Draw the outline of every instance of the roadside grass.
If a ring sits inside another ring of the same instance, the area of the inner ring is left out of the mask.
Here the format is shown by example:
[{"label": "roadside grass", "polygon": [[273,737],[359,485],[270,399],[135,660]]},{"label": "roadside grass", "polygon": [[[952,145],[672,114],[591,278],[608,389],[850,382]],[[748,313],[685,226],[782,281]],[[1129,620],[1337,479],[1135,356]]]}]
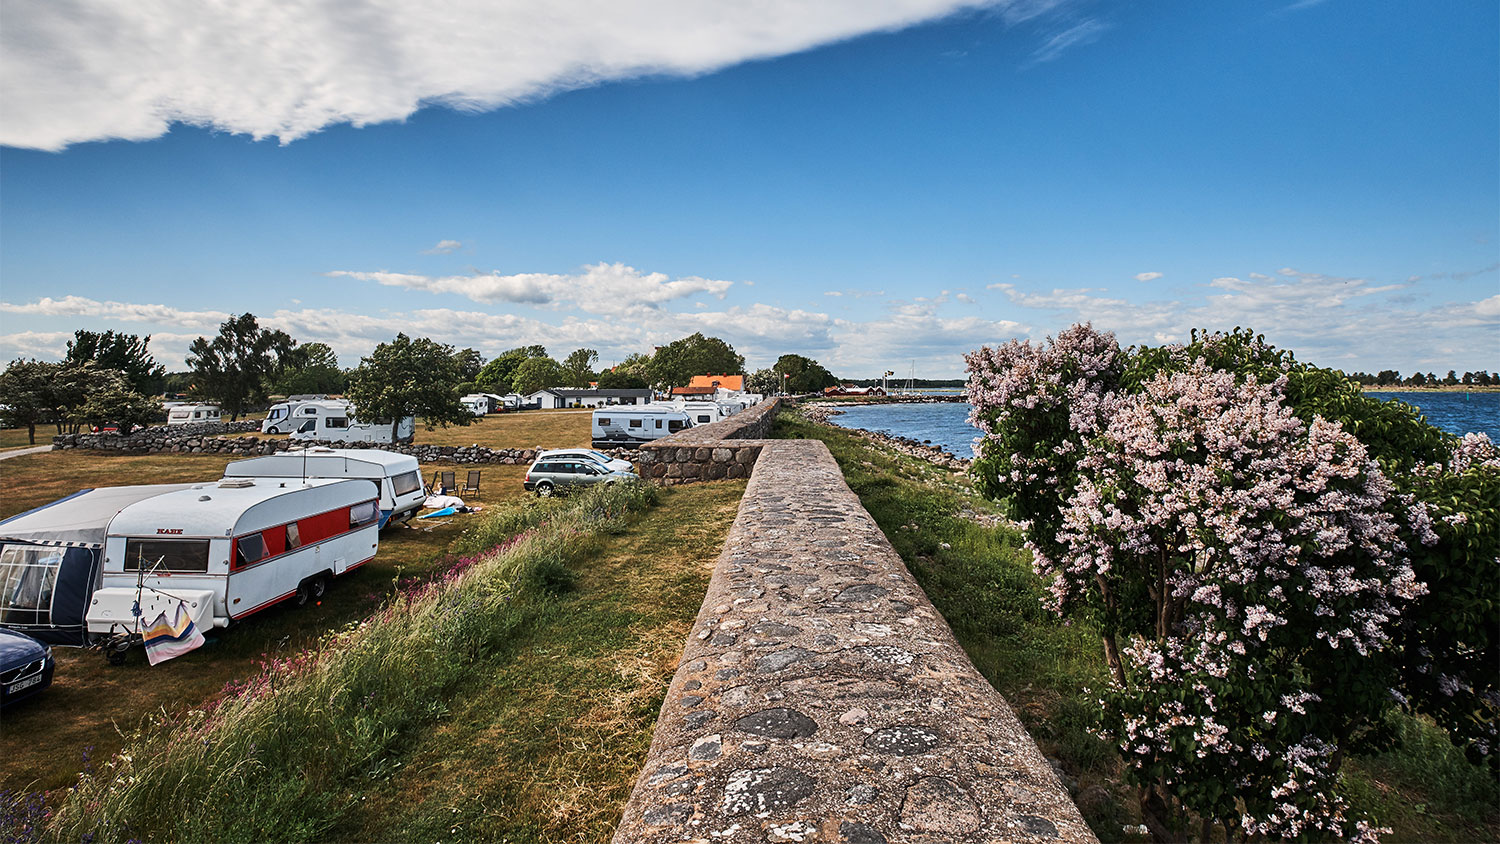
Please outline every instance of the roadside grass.
[{"label": "roadside grass", "polygon": [[[30,447],[34,444],[29,442],[27,428],[6,428],[0,429],[0,452],[16,449]],[[55,428],[50,425],[37,427],[35,445],[48,445],[55,434]]]},{"label": "roadside grass", "polygon": [[[310,647],[321,634],[369,614],[383,601],[395,581],[431,575],[465,529],[479,524],[475,515],[411,521],[412,527],[384,530],[375,560],[335,580],[322,602],[302,608],[272,607],[226,630],[206,631],[207,646],[154,668],[136,651],[123,666],[109,666],[100,654],[69,647],[53,649],[59,667],[49,691],[0,714],[0,790],[54,789],[67,786],[90,764],[113,755],[144,717],[165,713],[175,716],[216,696],[227,683],[241,681],[255,673],[261,661]],[[0,463],[0,519],[87,488],[118,485],[212,481],[222,476],[227,457],[187,455],[123,455],[69,450],[16,457]],[[464,496],[467,503],[493,507],[527,496],[521,485],[525,466],[484,466],[480,494]],[[423,475],[430,480],[435,470],[456,468],[451,464],[424,464]]]},{"label": "roadside grass", "polygon": [[[62,798],[47,833],[50,838],[104,841],[132,838],[186,841],[309,840],[327,838],[359,801],[355,796],[403,766],[392,750],[416,741],[463,702],[453,691],[507,662],[516,636],[530,628],[532,619],[546,616],[553,594],[565,591],[598,550],[601,536],[627,530],[657,497],[654,486],[634,485],[592,491],[572,498],[499,508],[490,516],[515,535],[496,548],[463,557],[446,556],[432,578],[401,585],[374,615],[323,636],[313,648],[287,654],[203,709],[156,718],[131,735],[119,754],[84,776]],[[663,683],[652,681],[652,693],[659,695]],[[649,736],[650,717],[644,715],[643,732]],[[582,697],[564,688],[561,697]]]},{"label": "roadside grass", "polygon": [[402,747],[394,759],[377,772],[356,806],[337,826],[335,841],[430,840],[559,841],[609,841],[647,750],[658,710],[746,483],[740,480],[665,490],[660,505],[611,536],[596,536],[579,549],[562,583],[520,602],[527,617],[486,671],[474,673],[449,695],[449,716]]},{"label": "roadside grass", "polygon": [[[773,437],[821,439],[828,445],[849,482],[950,626],[978,669],[1009,702],[1047,756],[1059,760],[1068,776],[1076,781],[1075,798],[1085,818],[1102,841],[1139,840],[1122,832],[1123,825],[1139,823],[1131,790],[1122,784],[1117,750],[1089,734],[1094,708],[1086,689],[1101,687],[1108,681],[1097,634],[1081,625],[1065,626],[1041,606],[1042,584],[1033,572],[1019,532],[1006,526],[982,527],[972,517],[998,514],[998,507],[976,495],[965,477],[877,445],[848,430],[813,424],[791,408],[778,416]],[[1352,798],[1381,825],[1392,828],[1388,842],[1457,842],[1500,841],[1500,785],[1493,775],[1467,762],[1439,729],[1420,719],[1394,714],[1398,745],[1386,753],[1349,759],[1343,768]]]}]

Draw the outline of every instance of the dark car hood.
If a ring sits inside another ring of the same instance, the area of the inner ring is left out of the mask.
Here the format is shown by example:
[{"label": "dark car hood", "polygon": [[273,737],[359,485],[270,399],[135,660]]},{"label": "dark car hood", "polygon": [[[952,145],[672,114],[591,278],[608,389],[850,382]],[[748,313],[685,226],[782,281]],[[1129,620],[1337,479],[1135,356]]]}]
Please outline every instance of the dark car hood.
[{"label": "dark car hood", "polygon": [[46,649],[44,645],[29,636],[4,628],[0,628],[0,670],[29,662],[39,658],[45,653]]}]

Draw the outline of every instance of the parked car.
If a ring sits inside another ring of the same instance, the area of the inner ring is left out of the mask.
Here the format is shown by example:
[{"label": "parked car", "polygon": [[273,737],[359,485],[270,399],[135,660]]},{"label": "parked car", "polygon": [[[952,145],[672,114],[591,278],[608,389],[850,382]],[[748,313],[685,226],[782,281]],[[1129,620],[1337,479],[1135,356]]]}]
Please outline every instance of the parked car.
[{"label": "parked car", "polygon": [[525,489],[543,497],[565,493],[576,487],[597,483],[635,482],[639,480],[639,476],[632,472],[610,470],[590,459],[563,460],[549,459],[540,459],[529,468],[523,484]]},{"label": "parked car", "polygon": [[24,634],[0,627],[0,707],[8,706],[42,691],[51,685],[55,669],[55,660],[50,647]]},{"label": "parked car", "polygon": [[634,472],[634,466],[630,461],[611,457],[607,454],[598,450],[576,448],[572,449],[557,449],[543,450],[537,454],[536,461],[579,460],[591,460],[613,471]]}]

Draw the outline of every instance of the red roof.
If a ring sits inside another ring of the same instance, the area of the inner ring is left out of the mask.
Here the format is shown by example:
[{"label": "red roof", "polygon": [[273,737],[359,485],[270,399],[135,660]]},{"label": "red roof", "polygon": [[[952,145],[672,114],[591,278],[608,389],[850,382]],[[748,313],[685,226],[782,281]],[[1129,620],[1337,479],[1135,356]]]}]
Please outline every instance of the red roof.
[{"label": "red roof", "polygon": [[711,392],[713,388],[722,387],[729,390],[738,391],[743,391],[743,375],[703,375],[692,377],[687,388],[709,388]]}]

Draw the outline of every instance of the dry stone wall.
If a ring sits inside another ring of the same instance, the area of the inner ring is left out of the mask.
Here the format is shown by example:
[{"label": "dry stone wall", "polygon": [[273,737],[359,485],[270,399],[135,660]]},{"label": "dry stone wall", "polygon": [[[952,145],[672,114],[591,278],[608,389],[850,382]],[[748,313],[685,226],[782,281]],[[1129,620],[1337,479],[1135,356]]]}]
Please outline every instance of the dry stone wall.
[{"label": "dry stone wall", "polygon": [[669,842],[842,842],[852,844],[1096,841],[1050,766],[999,694],[978,673],[881,531],[850,490],[832,456],[819,441],[768,440],[760,442],[753,473],[658,718],[651,749],[613,840],[618,844]]},{"label": "dry stone wall", "polygon": [[[191,454],[217,454],[247,457],[320,446],[336,448],[377,449],[414,456],[422,463],[526,465],[535,459],[537,449],[493,449],[481,446],[444,446],[425,444],[381,444],[291,440],[285,437],[218,437],[182,433],[174,427],[150,429],[123,437],[113,434],[88,434],[66,435],[53,438],[53,449],[75,449],[154,454],[186,453]],[[607,449],[605,453],[634,462],[641,460],[641,452],[631,449]]]},{"label": "dry stone wall", "polygon": [[641,446],[639,464],[642,477],[664,485],[675,485],[710,480],[747,478],[769,436],[771,426],[780,407],[780,399],[772,398],[718,422],[693,427]]}]

